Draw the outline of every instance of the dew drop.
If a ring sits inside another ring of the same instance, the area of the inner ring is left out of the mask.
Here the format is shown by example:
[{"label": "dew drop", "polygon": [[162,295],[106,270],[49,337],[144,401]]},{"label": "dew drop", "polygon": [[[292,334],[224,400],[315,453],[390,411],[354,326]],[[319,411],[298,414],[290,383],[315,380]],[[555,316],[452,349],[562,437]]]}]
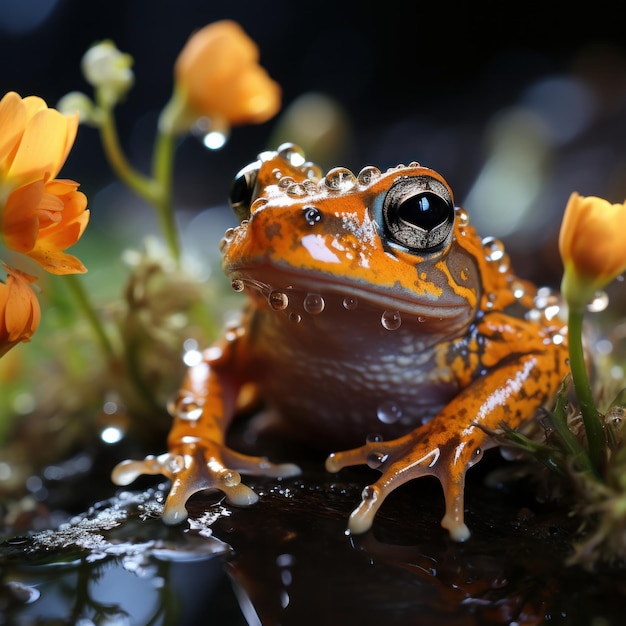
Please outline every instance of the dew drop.
[{"label": "dew drop", "polygon": [[526,293],[524,284],[519,281],[514,281],[511,285],[511,290],[513,294],[516,299],[520,299],[524,297]]},{"label": "dew drop", "polygon": [[402,409],[396,402],[389,400],[380,404],[377,409],[377,418],[383,423],[388,424],[392,424],[398,421],[402,416]]},{"label": "dew drop", "polygon": [[358,185],[366,186],[370,184],[381,176],[381,171],[377,167],[371,166],[367,166],[360,171],[357,178]]},{"label": "dew drop", "polygon": [[227,242],[231,242],[233,239],[235,235],[235,229],[231,227],[224,232],[223,239]]},{"label": "dew drop", "polygon": [[219,472],[219,478],[222,483],[226,487],[233,487],[239,485],[241,482],[241,477],[239,473],[225,468]]},{"label": "dew drop", "polygon": [[393,311],[387,310],[382,313],[381,319],[381,323],[384,328],[391,331],[396,330],[401,326],[401,316],[399,311]]},{"label": "dew drop", "polygon": [[294,179],[290,176],[282,176],[278,183],[278,187],[282,189],[286,189],[295,182]]},{"label": "dew drop", "polygon": [[358,306],[358,299],[354,296],[346,296],[345,298],[344,296],[342,303],[344,308],[348,310],[353,310],[357,308]]},{"label": "dew drop", "polygon": [[201,404],[197,402],[195,398],[191,395],[181,394],[168,403],[167,407],[169,412],[173,417],[187,421],[195,421],[199,419],[203,412],[203,408]]},{"label": "dew drop", "polygon": [[460,226],[465,226],[469,225],[470,221],[469,213],[465,209],[461,207],[456,207],[455,210],[456,217],[458,221]]},{"label": "dew drop", "polygon": [[505,254],[504,244],[499,240],[493,237],[487,237],[482,240],[482,243],[486,261],[498,262],[502,260]]},{"label": "dew drop", "polygon": [[352,172],[349,169],[341,167],[337,167],[330,170],[326,175],[324,182],[328,188],[334,191],[341,191],[343,192],[348,191],[356,185],[356,178]]},{"label": "dew drop", "polygon": [[424,316],[419,316],[418,315],[417,320],[419,323],[423,323],[425,322],[427,318]]},{"label": "dew drop", "polygon": [[173,474],[178,473],[184,469],[184,459],[182,455],[169,455],[164,464],[164,468],[169,472]]},{"label": "dew drop", "polygon": [[306,161],[308,162],[303,163],[300,169],[306,175],[308,180],[318,180],[322,178],[323,172],[320,166],[310,161]]},{"label": "dew drop", "polygon": [[294,323],[300,323],[302,319],[301,315],[297,313],[293,312],[292,311],[289,315],[289,320]]},{"label": "dew drop", "polygon": [[374,486],[368,485],[363,489],[362,494],[362,499],[365,500],[375,500],[377,496],[377,490]]},{"label": "dew drop", "polygon": [[291,165],[295,167],[301,167],[305,162],[305,154],[302,148],[295,144],[291,143],[284,143],[279,146],[277,150],[278,155],[285,160]]},{"label": "dew drop", "polygon": [[609,299],[607,293],[603,291],[599,291],[595,293],[593,300],[587,305],[587,310],[590,312],[600,312],[606,309],[609,303]]},{"label": "dew drop", "polygon": [[388,458],[388,454],[386,454],[376,451],[371,451],[367,456],[366,462],[368,466],[372,469],[377,469],[381,467]]},{"label": "dew drop", "polygon": [[320,294],[310,293],[305,296],[303,305],[305,310],[309,313],[315,315],[320,313],[324,310],[325,306],[325,300]]},{"label": "dew drop", "polygon": [[287,187],[286,192],[288,196],[295,197],[302,197],[307,195],[307,191],[305,187],[302,183],[293,183]]},{"label": "dew drop", "polygon": [[239,279],[235,279],[231,281],[231,285],[232,289],[236,292],[241,292],[243,291],[245,286],[243,281]]},{"label": "dew drop", "polygon": [[279,291],[272,291],[268,296],[268,303],[271,308],[276,311],[281,311],[288,307],[289,301],[287,294]]},{"label": "dew drop", "polygon": [[269,200],[266,198],[256,198],[258,199],[254,200],[250,208],[250,212],[251,214],[260,209],[267,204],[268,204]]},{"label": "dew drop", "polygon": [[383,441],[384,440],[382,436],[378,433],[371,433],[366,436],[366,443],[378,443]]}]

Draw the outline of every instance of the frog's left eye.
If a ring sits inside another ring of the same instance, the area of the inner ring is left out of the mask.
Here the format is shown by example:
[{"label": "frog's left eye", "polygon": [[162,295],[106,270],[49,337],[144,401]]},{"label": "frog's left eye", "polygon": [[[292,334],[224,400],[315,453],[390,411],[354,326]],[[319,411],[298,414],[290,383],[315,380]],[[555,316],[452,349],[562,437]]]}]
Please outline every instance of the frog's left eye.
[{"label": "frog's left eye", "polygon": [[448,188],[438,180],[429,176],[401,177],[392,186],[386,194],[383,204],[384,223],[388,234],[392,240],[412,251],[431,251],[439,247],[448,239],[454,225],[454,204]]},{"label": "frog's left eye", "polygon": [[233,181],[231,187],[229,200],[231,207],[239,221],[249,218],[251,205],[255,197],[255,190],[258,176],[261,165],[261,161],[256,161],[251,163],[238,172]]}]

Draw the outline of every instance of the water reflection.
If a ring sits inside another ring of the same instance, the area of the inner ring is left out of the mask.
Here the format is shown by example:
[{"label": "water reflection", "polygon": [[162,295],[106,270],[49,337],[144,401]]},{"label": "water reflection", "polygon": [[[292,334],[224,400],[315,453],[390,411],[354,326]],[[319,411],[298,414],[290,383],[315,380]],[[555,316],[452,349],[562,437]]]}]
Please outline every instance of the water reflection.
[{"label": "water reflection", "polygon": [[124,626],[129,625],[192,625],[198,623],[199,616],[211,613],[220,624],[237,626],[245,623],[224,570],[222,558],[231,551],[227,544],[213,537],[209,526],[222,515],[227,515],[219,503],[212,506],[210,512],[196,519],[186,529],[165,527],[158,517],[163,496],[157,489],[140,493],[122,493],[119,498],[100,504],[83,516],[79,516],[55,531],[44,531],[25,538],[12,538],[1,546],[0,555],[4,568],[4,581],[0,604],[9,621],[17,626],[48,623],[55,624]]},{"label": "water reflection", "polygon": [[124,492],[55,530],[6,541],[0,546],[4,585],[0,587],[0,610],[13,626],[36,624],[182,626],[209,623],[224,626],[260,625],[303,626],[325,624],[438,624],[442,626],[533,624],[587,624],[598,618],[611,625],[622,614],[626,591],[623,570],[590,572],[564,565],[577,524],[558,509],[526,499],[519,488],[508,493],[484,486],[477,471],[470,475],[466,511],[474,535],[466,544],[454,543],[439,525],[442,504],[439,486],[434,480],[410,484],[390,496],[371,531],[361,536],[345,535],[346,521],[355,499],[372,476],[362,467],[338,476],[307,468],[302,476],[284,480],[258,479],[251,483],[261,499],[252,507],[237,508],[225,505],[215,494],[198,494],[189,503],[189,522],[170,528],[160,521],[163,491]]}]

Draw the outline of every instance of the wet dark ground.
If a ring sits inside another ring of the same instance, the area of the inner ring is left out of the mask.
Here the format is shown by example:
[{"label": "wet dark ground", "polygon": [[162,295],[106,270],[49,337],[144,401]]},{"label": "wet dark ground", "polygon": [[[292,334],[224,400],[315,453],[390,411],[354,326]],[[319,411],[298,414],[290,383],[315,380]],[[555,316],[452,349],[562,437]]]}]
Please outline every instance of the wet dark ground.
[{"label": "wet dark ground", "polygon": [[302,476],[283,480],[256,479],[247,481],[261,496],[257,504],[248,508],[229,507],[214,494],[199,494],[189,502],[190,520],[176,528],[164,527],[159,518],[162,494],[158,487],[118,493],[113,499],[105,500],[55,530],[13,537],[0,545],[0,562],[4,584],[0,598],[4,625],[71,624],[263,625],[352,624],[386,626],[421,624],[456,626],[483,624],[561,624],[605,626],[623,624],[626,601],[626,568],[602,566],[593,572],[567,563],[580,521],[569,516],[564,503],[538,503],[525,481],[496,486],[486,484],[503,462],[496,451],[470,471],[466,502],[467,520],[473,536],[464,544],[453,543],[439,524],[444,508],[440,485],[433,479],[416,480],[395,491],[383,505],[370,532],[359,537],[345,534],[347,517],[359,500],[362,487],[376,477],[375,471],[354,468],[329,476],[318,458],[308,459]]}]

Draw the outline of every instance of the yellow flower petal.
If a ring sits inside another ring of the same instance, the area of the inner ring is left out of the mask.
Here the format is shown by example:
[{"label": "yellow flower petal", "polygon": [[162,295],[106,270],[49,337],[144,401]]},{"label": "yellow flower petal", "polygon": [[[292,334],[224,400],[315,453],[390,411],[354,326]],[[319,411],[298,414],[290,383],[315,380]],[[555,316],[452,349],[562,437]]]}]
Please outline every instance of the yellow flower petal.
[{"label": "yellow flower petal", "polygon": [[570,197],[564,214],[559,237],[559,249],[565,269],[562,285],[562,291],[570,306],[583,308],[597,290],[602,289],[626,269],[626,233],[622,226],[626,221],[626,204],[612,204],[604,199],[591,196],[585,198],[574,192]]},{"label": "yellow flower petal", "polygon": [[15,190],[8,198],[2,213],[2,219],[0,223],[5,245],[10,248],[19,252],[26,253],[34,247],[37,238],[39,227],[39,222],[36,210],[40,203],[44,193],[44,182],[40,180]]},{"label": "yellow flower petal", "polygon": [[217,117],[227,120],[230,124],[261,123],[275,115],[280,107],[281,89],[258,63],[259,57],[258,48],[237,23],[229,20],[223,20],[209,25],[193,34],[179,55],[175,65],[175,78],[178,92],[186,99],[187,105],[198,116]]},{"label": "yellow flower petal", "polygon": [[16,148],[24,130],[27,118],[27,114],[21,98],[16,92],[9,92],[0,101],[0,173],[6,173],[9,169],[12,156],[15,152]]},{"label": "yellow flower petal", "polygon": [[7,275],[6,283],[0,283],[0,357],[18,343],[24,341],[29,341],[39,325],[41,315],[39,301],[28,284],[36,279],[29,275],[4,265]]},{"label": "yellow flower petal", "polygon": [[72,181],[55,179],[64,163],[75,139],[78,126],[78,115],[65,116],[54,109],[49,109],[43,99],[33,96],[22,99],[18,94],[11,92],[0,99],[0,236],[7,247],[30,256],[37,261],[47,270],[57,274],[87,271],[78,259],[65,253],[65,249],[76,243],[84,231],[89,219],[86,197],[77,190],[78,184]]},{"label": "yellow flower petal", "polygon": [[68,118],[53,109],[38,110],[33,117],[28,121],[14,159],[8,172],[7,177],[18,187],[26,183],[42,178],[46,181],[55,177],[64,163],[68,150]]}]

